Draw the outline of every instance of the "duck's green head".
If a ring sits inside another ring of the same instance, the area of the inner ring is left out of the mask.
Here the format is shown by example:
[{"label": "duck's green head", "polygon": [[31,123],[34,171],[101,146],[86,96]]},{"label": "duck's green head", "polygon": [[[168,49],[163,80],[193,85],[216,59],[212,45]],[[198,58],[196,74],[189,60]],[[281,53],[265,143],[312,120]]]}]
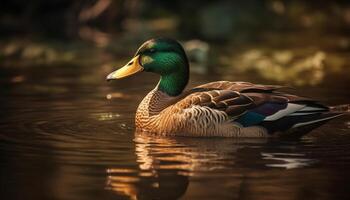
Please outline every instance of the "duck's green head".
[{"label": "duck's green head", "polygon": [[161,79],[159,84],[158,89],[172,96],[176,96],[180,94],[183,90],[188,82],[189,76],[189,66],[187,57],[183,48],[177,41],[169,39],[165,39],[152,39],[145,42],[138,50],[135,55],[128,64],[121,68],[111,73],[107,76],[107,80],[120,79],[143,71],[155,73],[160,75]]}]

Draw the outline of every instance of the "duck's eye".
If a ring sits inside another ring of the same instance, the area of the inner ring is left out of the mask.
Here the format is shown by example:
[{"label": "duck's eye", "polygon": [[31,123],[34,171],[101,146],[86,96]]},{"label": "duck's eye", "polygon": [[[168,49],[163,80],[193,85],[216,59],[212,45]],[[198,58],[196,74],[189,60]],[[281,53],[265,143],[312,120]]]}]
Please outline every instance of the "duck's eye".
[{"label": "duck's eye", "polygon": [[151,53],[154,53],[156,50],[152,48],[153,49],[149,49],[150,54]]},{"label": "duck's eye", "polygon": [[145,55],[141,57],[141,64],[143,65],[148,64],[154,61],[153,60],[150,56],[148,56]]}]

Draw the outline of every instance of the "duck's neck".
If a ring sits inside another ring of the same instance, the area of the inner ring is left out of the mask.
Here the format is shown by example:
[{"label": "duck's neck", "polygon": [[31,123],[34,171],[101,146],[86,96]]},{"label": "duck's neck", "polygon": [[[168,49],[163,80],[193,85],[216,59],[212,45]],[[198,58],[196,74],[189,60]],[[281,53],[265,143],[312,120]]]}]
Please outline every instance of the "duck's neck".
[{"label": "duck's neck", "polygon": [[189,75],[188,68],[184,68],[181,70],[179,70],[173,73],[164,75],[161,76],[160,81],[158,85],[158,89],[163,92],[170,96],[176,96],[180,95],[185,88],[187,84],[189,79]]}]

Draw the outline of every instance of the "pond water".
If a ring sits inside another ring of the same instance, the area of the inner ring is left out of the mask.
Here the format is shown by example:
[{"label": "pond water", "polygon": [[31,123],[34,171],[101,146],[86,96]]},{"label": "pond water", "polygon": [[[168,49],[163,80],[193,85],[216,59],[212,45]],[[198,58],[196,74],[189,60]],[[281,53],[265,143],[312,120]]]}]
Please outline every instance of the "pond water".
[{"label": "pond water", "polygon": [[[105,75],[110,71],[99,67],[47,66],[16,69],[2,69],[0,77],[0,100],[1,104],[0,139],[1,165],[0,190],[1,199],[187,199],[350,199],[350,117],[346,116],[332,121],[300,140],[296,141],[253,139],[158,137],[135,134],[133,122],[137,105],[146,94],[157,83],[157,76],[145,74],[110,83],[105,82]],[[327,75],[322,83],[316,87],[306,86],[297,88],[296,93],[314,97],[330,104],[350,103],[349,80],[349,71],[335,75]],[[248,81],[266,83],[271,83],[250,74],[238,74],[225,72],[206,75],[192,75],[191,86],[215,80]]]}]

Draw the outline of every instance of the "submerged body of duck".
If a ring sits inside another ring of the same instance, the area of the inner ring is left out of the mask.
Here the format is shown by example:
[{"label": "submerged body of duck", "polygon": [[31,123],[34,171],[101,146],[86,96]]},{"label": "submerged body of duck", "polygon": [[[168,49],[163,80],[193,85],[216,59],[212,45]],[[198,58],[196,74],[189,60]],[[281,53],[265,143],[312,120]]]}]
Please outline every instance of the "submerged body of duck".
[{"label": "submerged body of duck", "polygon": [[161,135],[194,136],[249,137],[267,137],[280,136],[299,137],[330,120],[349,112],[349,105],[330,107],[321,104],[313,100],[285,93],[279,91],[280,86],[268,85],[260,85],[244,82],[217,81],[209,83],[184,91],[189,79],[189,64],[185,53],[181,45],[174,40],[166,39],[153,39],[144,43],[139,49],[132,60],[124,67],[108,75],[107,80],[122,78],[143,71],[156,73],[162,76],[158,84],[141,102],[136,113],[135,124],[138,131]]}]

